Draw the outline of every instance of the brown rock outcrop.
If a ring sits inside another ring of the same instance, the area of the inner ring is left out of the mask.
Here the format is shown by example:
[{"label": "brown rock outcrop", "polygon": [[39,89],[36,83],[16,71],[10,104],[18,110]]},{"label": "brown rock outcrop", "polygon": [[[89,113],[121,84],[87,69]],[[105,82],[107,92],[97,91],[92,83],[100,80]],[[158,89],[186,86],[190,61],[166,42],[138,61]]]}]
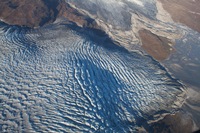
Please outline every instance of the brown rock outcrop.
[{"label": "brown rock outcrop", "polygon": [[[36,27],[44,25],[46,23],[52,22],[54,21],[57,14],[56,13],[52,7],[53,6],[47,6],[44,0],[5,0],[1,0],[0,3],[0,19],[9,24],[13,25],[17,25],[31,27]],[[57,4],[56,1],[55,4]]]},{"label": "brown rock outcrop", "polygon": [[84,27],[97,28],[98,26],[94,19],[91,18],[85,15],[84,15],[77,10],[70,6],[71,5],[63,1],[61,1],[58,6],[57,8],[59,12],[58,17],[63,17],[72,22],[73,22],[82,27]]},{"label": "brown rock outcrop", "polygon": [[63,0],[0,0],[0,19],[5,22],[11,25],[15,25],[31,27],[31,28],[45,25],[46,24],[51,23],[57,19],[55,18],[62,17],[63,17],[67,19],[72,22],[76,23],[77,25],[82,26],[90,27],[92,28],[97,27],[97,25],[94,20],[80,13],[75,9],[73,8]]},{"label": "brown rock outcrop", "polygon": [[159,61],[167,59],[173,50],[173,48],[168,44],[171,43],[170,40],[164,37],[163,37],[156,35],[149,31],[145,29],[143,29],[139,31],[139,35],[141,39],[142,43],[142,49],[143,47],[145,51],[150,55],[157,60],[159,60]]},{"label": "brown rock outcrop", "polygon": [[198,0],[190,0],[192,1],[186,0],[159,0],[163,5],[164,9],[169,12],[173,20],[176,22],[182,23],[191,28],[199,32],[200,32],[200,7],[200,1]]}]

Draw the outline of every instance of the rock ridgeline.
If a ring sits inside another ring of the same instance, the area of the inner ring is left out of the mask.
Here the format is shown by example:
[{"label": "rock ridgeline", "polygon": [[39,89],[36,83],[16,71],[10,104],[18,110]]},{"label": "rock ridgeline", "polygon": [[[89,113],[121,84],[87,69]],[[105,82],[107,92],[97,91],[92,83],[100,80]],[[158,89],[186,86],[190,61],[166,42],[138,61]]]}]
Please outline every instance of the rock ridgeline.
[{"label": "rock ridgeline", "polygon": [[[58,18],[64,18],[68,20],[67,22],[71,22],[76,24],[81,27],[85,27],[98,29],[107,33],[114,40],[118,40],[111,34],[117,32],[121,35],[125,34],[120,32],[122,31],[117,31],[107,26],[106,22],[104,22],[102,27],[102,23],[80,12],[80,10],[73,6],[63,0],[0,0],[0,20],[8,24],[13,25],[24,26],[32,28],[38,27],[42,26],[46,24],[52,23]],[[190,3],[186,0],[179,1],[175,0],[159,0],[162,4],[165,10],[168,11],[174,21],[177,22],[182,23],[195,30],[200,32],[200,23],[198,23],[200,19],[200,14],[199,16],[200,8],[197,7],[200,5],[199,1],[194,1]],[[169,39],[162,35],[156,35],[155,32],[150,32],[153,30],[146,27],[142,27],[139,31],[135,31],[136,35],[138,33],[143,49],[156,60],[160,61],[164,60],[168,58],[170,54],[174,52],[173,45],[173,36]],[[115,31],[108,33],[106,31]]]},{"label": "rock ridgeline", "polygon": [[59,17],[63,17],[72,22],[75,23],[80,26],[93,28],[97,27],[96,21],[91,18],[82,14],[78,11],[69,5],[69,4],[62,0],[12,0],[1,0],[0,3],[0,20],[8,24],[13,25],[24,26],[32,28],[39,27],[53,22]]}]

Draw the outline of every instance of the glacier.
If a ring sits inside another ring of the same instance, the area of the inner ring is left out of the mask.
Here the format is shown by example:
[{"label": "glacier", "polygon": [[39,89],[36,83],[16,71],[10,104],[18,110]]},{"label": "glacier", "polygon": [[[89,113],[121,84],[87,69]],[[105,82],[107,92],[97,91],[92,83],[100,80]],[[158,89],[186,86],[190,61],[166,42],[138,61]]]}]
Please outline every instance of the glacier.
[{"label": "glacier", "polygon": [[133,132],[137,130],[137,127],[145,126],[152,115],[156,114],[176,111],[180,105],[176,103],[181,101],[176,97],[184,92],[184,86],[177,80],[170,76],[170,75],[161,64],[154,60],[149,56],[144,56],[136,52],[130,52],[123,48],[114,44],[105,33],[68,24],[55,24],[37,29],[28,29],[26,28],[1,24],[0,35],[0,111],[0,129],[4,132]]}]

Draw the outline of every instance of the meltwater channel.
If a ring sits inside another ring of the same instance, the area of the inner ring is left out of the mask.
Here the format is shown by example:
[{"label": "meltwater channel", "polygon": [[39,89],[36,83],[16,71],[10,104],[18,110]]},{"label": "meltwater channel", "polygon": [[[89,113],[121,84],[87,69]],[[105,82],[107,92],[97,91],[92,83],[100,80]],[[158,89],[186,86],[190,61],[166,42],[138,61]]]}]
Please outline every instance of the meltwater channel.
[{"label": "meltwater channel", "polygon": [[140,126],[148,120],[148,116],[162,111],[170,112],[175,110],[179,106],[175,103],[177,100],[177,96],[183,92],[183,87],[177,80],[173,79],[161,65],[148,56],[144,56],[140,54],[128,51],[112,43],[105,34],[89,29],[84,29],[71,25],[63,25],[65,24],[47,26],[39,29],[31,30],[29,29],[1,24],[0,35],[0,126],[0,130],[4,132],[124,132],[135,131],[136,127]]}]

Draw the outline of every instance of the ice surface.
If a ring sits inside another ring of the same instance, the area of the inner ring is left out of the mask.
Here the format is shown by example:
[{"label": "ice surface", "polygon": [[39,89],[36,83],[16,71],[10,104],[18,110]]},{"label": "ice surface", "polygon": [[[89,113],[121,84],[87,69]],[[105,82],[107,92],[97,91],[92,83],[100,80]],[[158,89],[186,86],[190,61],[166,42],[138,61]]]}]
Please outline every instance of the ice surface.
[{"label": "ice surface", "polygon": [[0,119],[0,130],[4,132],[94,132],[123,132],[134,131],[137,126],[146,122],[146,115],[165,110],[170,111],[177,95],[182,92],[180,83],[170,77],[168,73],[156,62],[149,57],[140,55],[136,53],[131,53],[111,43],[105,35],[97,35],[96,32],[75,28],[65,25],[59,25],[31,31],[17,27],[8,27],[2,26],[0,34]]}]

